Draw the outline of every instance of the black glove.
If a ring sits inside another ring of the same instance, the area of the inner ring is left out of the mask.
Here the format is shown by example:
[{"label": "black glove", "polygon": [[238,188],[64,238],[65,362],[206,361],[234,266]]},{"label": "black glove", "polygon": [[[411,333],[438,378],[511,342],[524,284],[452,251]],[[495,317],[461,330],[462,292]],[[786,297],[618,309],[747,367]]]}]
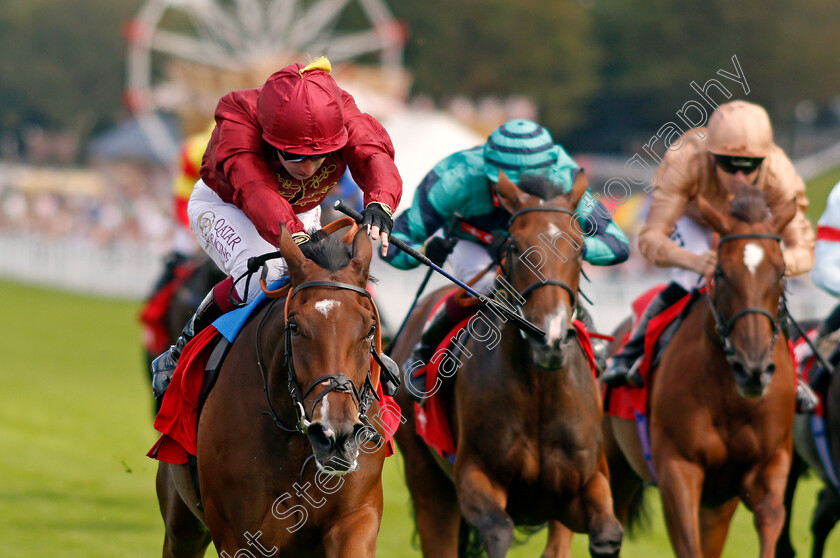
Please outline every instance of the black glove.
[{"label": "black glove", "polygon": [[378,227],[381,235],[383,233],[390,235],[393,225],[393,219],[381,204],[375,203],[370,203],[362,212],[362,225],[364,226],[368,225],[372,227]]},{"label": "black glove", "polygon": [[456,240],[450,240],[437,236],[435,236],[427,241],[424,251],[426,256],[435,264],[438,266],[442,266],[448,256],[452,251],[456,243]]}]

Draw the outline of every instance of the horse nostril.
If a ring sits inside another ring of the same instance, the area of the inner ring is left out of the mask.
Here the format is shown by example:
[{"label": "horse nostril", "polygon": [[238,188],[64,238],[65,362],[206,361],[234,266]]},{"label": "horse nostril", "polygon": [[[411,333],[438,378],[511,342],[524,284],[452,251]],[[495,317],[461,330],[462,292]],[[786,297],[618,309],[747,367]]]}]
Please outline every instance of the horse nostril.
[{"label": "horse nostril", "polygon": [[311,444],[316,451],[328,452],[334,447],[336,440],[334,432],[329,429],[325,429],[321,423],[312,423],[308,429],[307,434]]},{"label": "horse nostril", "polygon": [[736,377],[743,377],[747,376],[746,369],[744,365],[740,361],[736,360],[732,363],[732,370]]},{"label": "horse nostril", "polygon": [[771,362],[765,367],[765,373],[770,375],[774,374],[776,367],[775,363]]}]

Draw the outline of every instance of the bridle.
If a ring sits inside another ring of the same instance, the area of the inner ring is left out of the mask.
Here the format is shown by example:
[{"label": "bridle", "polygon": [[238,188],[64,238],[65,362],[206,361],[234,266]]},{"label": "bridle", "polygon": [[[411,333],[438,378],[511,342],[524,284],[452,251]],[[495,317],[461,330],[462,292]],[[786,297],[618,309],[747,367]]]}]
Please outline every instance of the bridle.
[{"label": "bridle", "polygon": [[[561,280],[548,278],[544,281],[539,281],[529,285],[520,291],[516,287],[513,271],[512,261],[514,246],[511,238],[508,233],[505,239],[499,246],[498,252],[495,256],[502,274],[511,286],[518,291],[522,300],[526,300],[529,295],[539,288],[547,286],[558,286],[568,293],[572,302],[572,315],[577,310],[577,291]],[[534,212],[545,212],[562,213],[574,217],[575,213],[569,209],[548,207],[529,207],[518,210],[512,214],[507,223],[508,232],[517,218],[527,213]],[[509,265],[507,270],[505,267],[505,260]]]},{"label": "bridle", "polygon": [[[369,292],[363,288],[343,282],[323,280],[305,282],[293,288],[286,298],[284,311],[285,327],[285,343],[284,364],[287,368],[289,393],[296,412],[296,423],[294,427],[288,427],[279,419],[271,403],[265,369],[261,359],[260,340],[260,332],[267,316],[271,313],[271,306],[264,313],[257,330],[256,339],[257,362],[262,376],[264,390],[269,410],[263,413],[269,415],[277,426],[283,431],[305,435],[311,423],[307,417],[303,403],[314,388],[324,382],[328,383],[327,387],[320,393],[312,404],[309,416],[313,416],[315,408],[330,392],[350,394],[359,409],[358,418],[370,433],[374,432],[366,415],[368,409],[374,399],[380,400],[371,375],[373,370],[378,385],[382,363],[379,359],[377,348],[381,343],[380,323],[378,311]],[[371,301],[376,317],[376,326],[370,350],[376,364],[372,364],[360,390],[349,377],[342,373],[326,375],[313,380],[305,390],[301,390],[295,370],[292,352],[292,327],[288,318],[291,300],[302,290],[309,288],[327,288],[348,290],[358,293]],[[272,300],[272,306],[280,299]]]},{"label": "bridle", "polygon": [[[715,322],[715,332],[722,344],[722,347],[728,361],[734,359],[735,353],[729,337],[737,320],[749,314],[758,314],[767,317],[770,321],[773,332],[771,346],[775,346],[781,331],[781,327],[787,316],[786,298],[783,289],[776,316],[772,315],[767,309],[759,307],[749,307],[741,309],[727,320],[719,311],[717,305],[717,289],[714,296],[710,296],[710,302],[709,307]],[[781,236],[777,234],[763,233],[744,233],[727,235],[720,238],[718,245],[718,251],[725,242],[742,239],[769,239],[781,243]],[[724,275],[722,269],[718,264],[713,273],[713,281],[717,283],[718,278]]]}]

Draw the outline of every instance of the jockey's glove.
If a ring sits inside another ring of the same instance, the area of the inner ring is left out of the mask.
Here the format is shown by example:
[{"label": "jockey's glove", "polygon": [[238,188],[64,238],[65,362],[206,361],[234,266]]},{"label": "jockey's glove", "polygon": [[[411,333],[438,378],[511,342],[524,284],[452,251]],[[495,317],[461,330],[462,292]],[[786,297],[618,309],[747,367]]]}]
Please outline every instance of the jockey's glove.
[{"label": "jockey's glove", "polygon": [[437,266],[442,266],[448,256],[453,250],[457,240],[451,240],[436,236],[432,236],[426,243],[423,250],[426,256]]},{"label": "jockey's glove", "polygon": [[390,235],[393,226],[392,211],[387,205],[379,202],[370,202],[362,212],[362,226],[378,227],[381,233]]},{"label": "jockey's glove", "polygon": [[298,246],[299,246],[310,241],[311,238],[310,235],[304,232],[298,232],[292,234],[292,238]]}]

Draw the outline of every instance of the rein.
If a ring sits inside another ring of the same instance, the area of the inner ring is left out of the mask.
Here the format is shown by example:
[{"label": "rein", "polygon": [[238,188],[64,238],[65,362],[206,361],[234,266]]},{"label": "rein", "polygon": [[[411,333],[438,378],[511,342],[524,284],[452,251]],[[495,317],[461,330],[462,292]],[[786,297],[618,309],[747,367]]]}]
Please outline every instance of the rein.
[{"label": "rein", "polygon": [[[323,280],[306,282],[296,286],[286,298],[284,308],[285,330],[285,340],[284,363],[287,369],[289,393],[296,412],[296,422],[294,427],[286,426],[278,417],[271,402],[265,369],[260,356],[260,331],[271,307],[264,313],[257,330],[256,339],[257,361],[262,377],[264,391],[269,410],[265,412],[282,431],[306,435],[310,423],[306,414],[303,402],[316,386],[325,382],[329,384],[318,396],[311,406],[310,417],[314,412],[315,408],[329,392],[349,393],[359,409],[359,419],[366,427],[371,426],[366,414],[373,399],[379,399],[372,377],[372,372],[376,375],[378,386],[379,370],[378,347],[381,343],[380,322],[378,311],[373,304],[376,317],[376,330],[370,349],[376,364],[372,364],[360,390],[349,377],[342,373],[326,375],[313,380],[305,390],[301,389],[294,366],[292,351],[292,328],[288,318],[290,303],[296,294],[307,288],[331,288],[349,290],[359,293],[372,301],[371,295],[364,289],[347,283]],[[272,300],[272,306],[280,299]]]},{"label": "rein", "polygon": [[[770,321],[773,332],[771,347],[775,345],[781,331],[782,324],[788,316],[784,291],[780,299],[777,312],[775,316],[763,307],[748,307],[740,310],[727,320],[719,311],[717,307],[717,289],[713,297],[707,294],[710,299],[709,307],[715,322],[715,332],[722,344],[722,348],[727,360],[731,362],[735,354],[729,337],[737,320],[749,314],[758,314],[767,317]],[[779,234],[759,233],[745,233],[722,236],[718,244],[718,251],[725,242],[742,239],[769,239],[780,243],[782,239]],[[714,281],[724,273],[718,265],[715,270],[713,276]]]}]

